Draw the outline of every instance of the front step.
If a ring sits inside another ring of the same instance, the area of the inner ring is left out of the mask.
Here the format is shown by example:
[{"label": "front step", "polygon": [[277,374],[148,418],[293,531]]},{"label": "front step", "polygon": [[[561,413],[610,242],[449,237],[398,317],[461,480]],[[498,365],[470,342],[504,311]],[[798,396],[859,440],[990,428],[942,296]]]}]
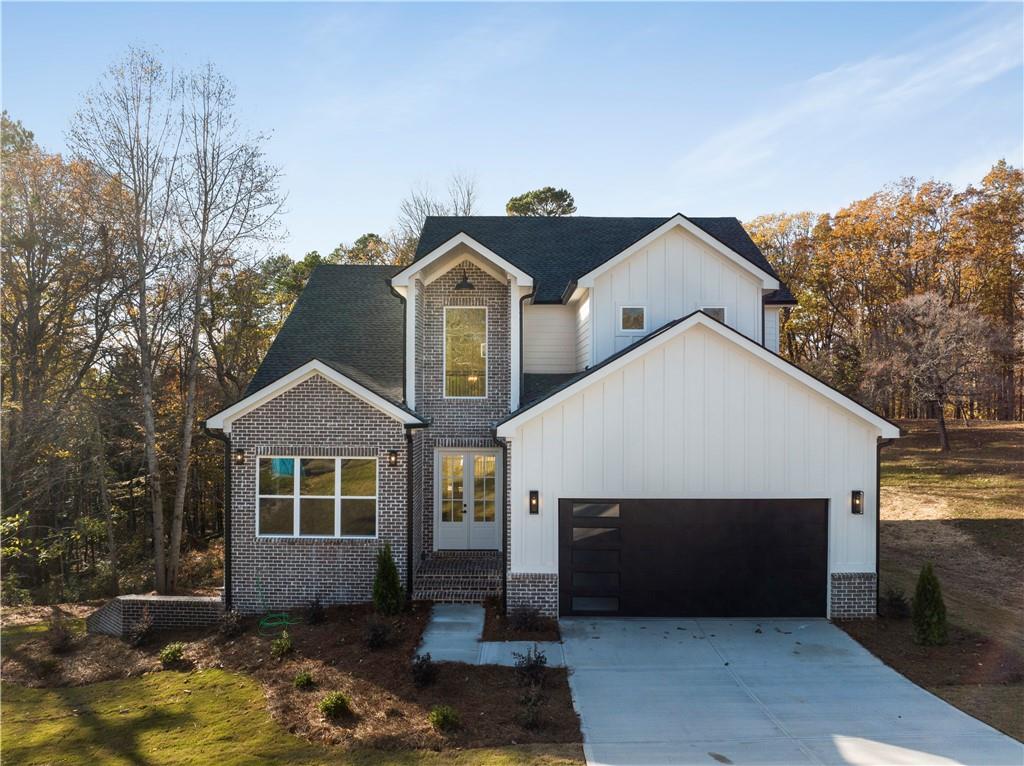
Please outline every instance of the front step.
[{"label": "front step", "polygon": [[459,604],[480,603],[492,597],[500,597],[502,588],[501,566],[502,560],[500,553],[495,551],[439,551],[431,554],[421,563],[414,579],[414,597],[418,600],[429,600],[441,603],[455,603]]}]

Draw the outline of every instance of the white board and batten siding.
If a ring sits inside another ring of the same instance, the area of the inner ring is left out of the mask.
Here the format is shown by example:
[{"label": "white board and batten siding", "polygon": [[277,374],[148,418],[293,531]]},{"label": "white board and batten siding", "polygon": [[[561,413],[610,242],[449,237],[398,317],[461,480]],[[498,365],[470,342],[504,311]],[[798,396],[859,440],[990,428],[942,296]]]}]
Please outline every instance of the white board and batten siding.
[{"label": "white board and batten siding", "polygon": [[594,360],[600,361],[634,342],[637,335],[618,333],[618,309],[622,306],[645,306],[647,314],[647,330],[652,331],[672,320],[685,316],[703,307],[725,307],[726,323],[757,342],[761,343],[762,301],[762,286],[756,277],[732,263],[691,234],[680,229],[674,229],[654,240],[651,244],[595,278],[591,295],[592,303]]},{"label": "white board and batten siding", "polygon": [[779,353],[780,343],[780,316],[781,308],[777,306],[766,306],[764,312],[764,347],[775,353]]},{"label": "white board and batten siding", "polygon": [[[510,446],[512,459],[511,569],[517,572],[558,572],[558,498],[697,498],[827,498],[830,502],[830,572],[875,570],[875,470],[877,427],[712,330],[696,325],[588,385],[516,429]],[[864,490],[865,513],[850,514],[851,490]],[[540,491],[540,514],[529,516],[527,504],[529,490]]]},{"label": "white board and batten siding", "polygon": [[576,364],[575,371],[583,371],[594,363],[592,356],[592,318],[591,314],[592,304],[589,290],[587,290],[582,298],[572,305],[575,313],[576,333]]},{"label": "white board and batten siding", "polygon": [[523,307],[523,372],[528,373],[571,373],[576,371],[577,345],[577,335],[576,316],[573,307],[560,304],[529,304]]}]

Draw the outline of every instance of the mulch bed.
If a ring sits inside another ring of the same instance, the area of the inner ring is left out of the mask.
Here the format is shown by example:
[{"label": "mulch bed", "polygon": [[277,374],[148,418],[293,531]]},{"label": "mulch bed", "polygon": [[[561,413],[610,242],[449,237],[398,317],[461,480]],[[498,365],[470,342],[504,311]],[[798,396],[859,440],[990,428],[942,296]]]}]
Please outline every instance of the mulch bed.
[{"label": "mulch bed", "polygon": [[[411,610],[394,618],[375,618],[370,607],[352,606],[325,609],[325,622],[313,626],[302,622],[288,626],[295,650],[281,659],[272,658],[269,644],[279,634],[261,635],[255,620],[247,621],[244,634],[224,640],[211,631],[158,634],[137,650],[118,639],[104,636],[77,637],[70,652],[54,656],[45,637],[26,640],[4,658],[2,670],[5,681],[34,686],[60,686],[135,676],[161,669],[156,655],[169,641],[186,641],[184,667],[191,669],[221,668],[247,674],[262,683],[271,715],[289,731],[312,740],[347,747],[389,749],[436,749],[481,747],[514,744],[580,742],[579,722],[572,705],[566,671],[552,668],[545,673],[537,728],[523,726],[524,697],[528,691],[513,668],[441,663],[436,683],[422,689],[414,686],[410,663],[430,614],[429,604],[414,604]],[[326,694],[338,690],[348,695],[354,714],[334,722],[325,720],[315,706]],[[458,711],[462,725],[447,735],[436,732],[427,720],[432,707],[449,704]],[[366,648],[366,623],[372,619],[388,619],[393,635],[388,645],[375,651]],[[302,670],[312,674],[315,684],[310,690],[295,689],[294,678]]]},{"label": "mulch bed", "polygon": [[500,603],[494,600],[490,600],[485,605],[485,622],[482,637],[482,641],[561,641],[557,619],[536,616],[534,629],[525,629],[517,623],[515,616],[505,615],[501,609]]}]

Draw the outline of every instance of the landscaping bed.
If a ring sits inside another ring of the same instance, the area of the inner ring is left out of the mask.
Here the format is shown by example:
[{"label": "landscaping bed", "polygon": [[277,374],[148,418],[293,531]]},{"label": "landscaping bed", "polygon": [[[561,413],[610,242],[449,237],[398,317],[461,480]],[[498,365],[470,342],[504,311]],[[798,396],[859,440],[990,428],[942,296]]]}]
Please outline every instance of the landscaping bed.
[{"label": "landscaping bed", "polygon": [[[213,630],[155,634],[136,649],[115,637],[77,636],[68,650],[55,655],[44,631],[27,638],[3,658],[3,679],[23,686],[59,687],[143,676],[163,668],[158,654],[169,642],[183,642],[182,658],[163,672],[226,670],[248,677],[261,686],[270,716],[289,732],[315,743],[352,749],[435,750],[543,743],[578,743],[581,738],[564,669],[545,669],[540,697],[531,707],[534,716],[526,716],[528,692],[515,668],[436,664],[436,681],[420,689],[414,682],[410,665],[430,613],[429,604],[416,604],[408,611],[392,618],[377,617],[369,606],[326,608],[319,624],[308,624],[306,615],[291,615],[300,621],[287,626],[291,650],[272,657],[272,642],[280,637],[280,630],[260,630],[256,620],[245,620],[241,634],[225,640]],[[319,711],[318,704],[331,692],[344,693],[350,710],[331,720]],[[460,723],[449,731],[440,731],[428,720],[433,709],[446,705],[455,709]],[[373,630],[383,645],[376,649],[367,648],[369,624],[375,622],[384,625]],[[313,681],[306,689],[295,687],[298,674],[307,672]]]},{"label": "landscaping bed", "polygon": [[485,604],[485,622],[481,641],[561,641],[557,619],[540,616],[535,612],[524,611],[507,615],[502,610],[500,601],[491,598]]}]

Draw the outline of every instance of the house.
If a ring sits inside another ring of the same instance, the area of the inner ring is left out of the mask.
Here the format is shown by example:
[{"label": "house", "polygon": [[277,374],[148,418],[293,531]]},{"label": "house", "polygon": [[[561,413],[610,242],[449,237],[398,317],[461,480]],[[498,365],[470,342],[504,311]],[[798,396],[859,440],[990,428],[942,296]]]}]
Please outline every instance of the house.
[{"label": "house", "polygon": [[503,593],[509,609],[531,605],[550,615],[859,616],[874,614],[877,588],[878,450],[899,428],[778,356],[780,310],[795,301],[736,218],[429,217],[413,262],[406,267],[324,265],[315,270],[241,401],[207,420],[229,442],[230,497],[227,530],[226,601],[241,612],[370,599],[376,551],[387,542],[414,596],[463,602]]}]

